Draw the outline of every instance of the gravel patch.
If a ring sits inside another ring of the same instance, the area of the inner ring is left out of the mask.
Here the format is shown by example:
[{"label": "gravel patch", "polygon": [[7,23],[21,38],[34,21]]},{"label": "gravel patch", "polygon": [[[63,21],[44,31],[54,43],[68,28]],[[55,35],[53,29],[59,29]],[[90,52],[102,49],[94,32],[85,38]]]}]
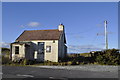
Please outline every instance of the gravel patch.
[{"label": "gravel patch", "polygon": [[90,71],[103,71],[114,72],[118,72],[118,66],[113,66],[99,65],[78,65],[76,66],[38,66],[36,67],[47,68],[58,69],[62,69],[73,70],[77,70]]}]

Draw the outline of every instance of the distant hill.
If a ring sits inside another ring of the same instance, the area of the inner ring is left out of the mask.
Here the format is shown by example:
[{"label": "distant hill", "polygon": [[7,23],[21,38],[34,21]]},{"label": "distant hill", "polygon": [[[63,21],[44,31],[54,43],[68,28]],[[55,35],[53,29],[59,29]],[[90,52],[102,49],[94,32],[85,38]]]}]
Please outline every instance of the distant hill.
[{"label": "distant hill", "polygon": [[90,56],[90,53],[70,53],[72,54],[67,54],[67,55],[72,57],[77,56],[77,55],[86,57]]},{"label": "distant hill", "polygon": [[90,53],[82,53],[79,55],[86,57],[90,56]]}]

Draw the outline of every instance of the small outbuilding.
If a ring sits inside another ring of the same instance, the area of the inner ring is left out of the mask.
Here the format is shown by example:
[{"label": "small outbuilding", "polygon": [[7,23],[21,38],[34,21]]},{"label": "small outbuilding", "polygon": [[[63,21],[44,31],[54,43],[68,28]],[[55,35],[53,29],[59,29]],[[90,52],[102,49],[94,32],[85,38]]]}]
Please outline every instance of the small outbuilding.
[{"label": "small outbuilding", "polygon": [[24,59],[31,60],[44,61],[42,62],[47,61],[58,62],[60,58],[61,59],[65,57],[66,57],[67,53],[66,39],[65,34],[64,25],[62,24],[61,23],[58,27],[58,29],[44,30],[26,30],[14,41],[16,42],[11,43],[11,53],[10,57],[12,61],[17,60]]}]

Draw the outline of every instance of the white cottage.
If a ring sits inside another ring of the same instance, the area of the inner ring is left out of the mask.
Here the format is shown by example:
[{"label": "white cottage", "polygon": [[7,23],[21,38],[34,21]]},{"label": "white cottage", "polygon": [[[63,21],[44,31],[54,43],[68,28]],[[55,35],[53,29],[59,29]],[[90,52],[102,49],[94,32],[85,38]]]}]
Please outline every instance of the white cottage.
[{"label": "white cottage", "polygon": [[58,61],[66,56],[67,52],[66,40],[65,35],[64,25],[60,24],[58,27],[58,29],[48,30],[29,30],[31,31],[26,30],[18,37],[14,43],[11,43],[11,53],[10,57],[12,61],[17,60],[24,59],[24,58],[28,60],[46,61],[58,62]]}]

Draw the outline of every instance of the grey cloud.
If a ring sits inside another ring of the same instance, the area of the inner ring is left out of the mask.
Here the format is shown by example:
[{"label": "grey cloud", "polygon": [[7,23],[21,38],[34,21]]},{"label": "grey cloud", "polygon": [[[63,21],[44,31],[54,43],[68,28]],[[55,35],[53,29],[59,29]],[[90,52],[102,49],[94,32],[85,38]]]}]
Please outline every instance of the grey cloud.
[{"label": "grey cloud", "polygon": [[28,27],[37,27],[41,25],[39,22],[27,22],[29,23],[19,26],[23,28]]},{"label": "grey cloud", "polygon": [[75,53],[80,52],[78,53],[83,52],[89,52],[95,50],[103,50],[101,49],[103,48],[92,45],[68,45],[68,53],[73,53],[74,52]]},{"label": "grey cloud", "polygon": [[0,47],[10,48],[8,47],[10,47],[10,43],[2,42],[0,43]]},{"label": "grey cloud", "polygon": [[29,22],[27,25],[31,27],[36,27],[40,25],[40,23],[38,22]]}]

